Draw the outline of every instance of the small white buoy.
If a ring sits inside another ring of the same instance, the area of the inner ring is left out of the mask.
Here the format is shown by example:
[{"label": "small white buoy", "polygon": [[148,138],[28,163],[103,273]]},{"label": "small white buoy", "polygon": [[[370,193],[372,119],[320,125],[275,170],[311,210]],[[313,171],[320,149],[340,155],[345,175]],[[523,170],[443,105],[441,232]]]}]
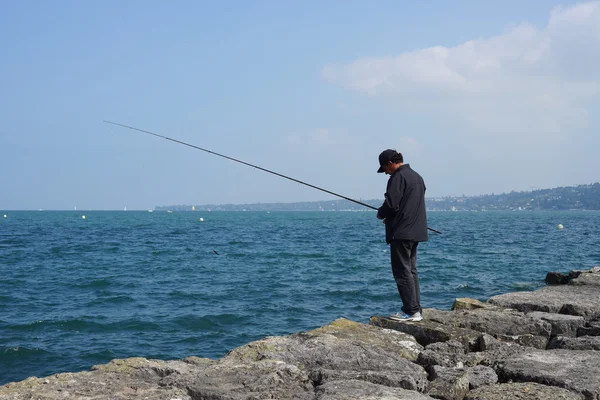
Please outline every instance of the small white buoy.
[{"label": "small white buoy", "polygon": [[2,216],[5,218],[7,218],[7,215],[5,214]]},{"label": "small white buoy", "polygon": [[557,227],[558,229],[562,229],[565,227],[561,224],[558,224]]},{"label": "small white buoy", "polygon": [[199,219],[200,222],[203,222],[204,220],[201,216]]},{"label": "small white buoy", "polygon": [[84,215],[83,214],[82,219],[86,219],[86,216]]}]

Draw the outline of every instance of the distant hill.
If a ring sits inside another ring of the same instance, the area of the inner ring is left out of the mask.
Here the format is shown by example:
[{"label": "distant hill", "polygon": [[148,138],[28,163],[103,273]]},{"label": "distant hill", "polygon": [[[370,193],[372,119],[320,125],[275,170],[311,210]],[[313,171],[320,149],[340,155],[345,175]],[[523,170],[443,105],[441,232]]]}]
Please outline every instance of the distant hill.
[{"label": "distant hill", "polygon": [[427,209],[436,210],[467,211],[504,210],[600,210],[600,182],[591,184],[530,191],[513,192],[502,194],[495,194],[467,197],[427,198]]},{"label": "distant hill", "polygon": [[[433,211],[459,211],[524,210],[600,210],[600,183],[596,182],[591,184],[538,190],[474,196],[426,198],[427,209]],[[184,205],[158,206],[154,209],[158,211],[190,211],[194,209],[198,211],[340,211],[370,211],[369,209],[361,205],[345,200],[336,200],[305,202],[282,203],[226,204]],[[362,202],[378,208],[383,200],[377,199],[368,200],[356,199]]]}]

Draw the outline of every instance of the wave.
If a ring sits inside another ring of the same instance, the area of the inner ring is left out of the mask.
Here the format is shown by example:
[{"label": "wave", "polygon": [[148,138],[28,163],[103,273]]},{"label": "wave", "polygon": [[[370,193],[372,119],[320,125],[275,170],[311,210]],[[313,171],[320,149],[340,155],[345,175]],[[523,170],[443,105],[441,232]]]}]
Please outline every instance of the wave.
[{"label": "wave", "polygon": [[102,323],[93,319],[92,317],[86,318],[79,318],[60,320],[40,320],[24,324],[4,324],[5,331],[38,333],[49,332],[69,332],[92,333],[107,333],[123,331],[137,331],[160,330],[161,326],[155,322],[134,318]]},{"label": "wave", "polygon": [[237,314],[226,313],[222,314],[213,314],[201,316],[187,314],[170,319],[168,322],[176,326],[190,330],[196,331],[209,330],[213,330],[216,328],[223,328],[241,322],[244,318]]},{"label": "wave", "polygon": [[6,347],[0,346],[0,353],[3,357],[3,361],[7,361],[11,358],[32,357],[36,358],[45,355],[52,354],[51,352],[38,348],[18,347]]},{"label": "wave", "polygon": [[79,284],[76,284],[75,287],[80,288],[89,288],[98,289],[110,287],[112,284],[112,279],[108,278],[105,278],[101,279],[97,279],[89,281],[86,281]]},{"label": "wave", "polygon": [[111,295],[107,293],[103,293],[103,297],[88,302],[85,306],[95,306],[102,305],[109,306],[114,304],[118,304],[133,303],[137,301],[130,296],[126,295]]}]

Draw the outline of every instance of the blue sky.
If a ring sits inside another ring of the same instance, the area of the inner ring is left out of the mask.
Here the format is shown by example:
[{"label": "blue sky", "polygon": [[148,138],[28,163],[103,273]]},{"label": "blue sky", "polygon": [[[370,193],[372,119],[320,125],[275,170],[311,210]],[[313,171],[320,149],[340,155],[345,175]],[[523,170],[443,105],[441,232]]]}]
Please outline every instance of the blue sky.
[{"label": "blue sky", "polygon": [[409,2],[391,1],[251,1],[204,2],[200,1],[104,1],[100,2],[7,0],[0,2],[0,116],[0,209],[148,209],[158,205],[311,201],[333,199],[330,195],[188,147],[101,122],[110,120],[169,136],[282,173],[355,199],[382,198],[387,177],[376,173],[378,152],[395,147],[426,180],[429,196],[486,194],[597,182],[599,174],[600,2],[514,1]]}]

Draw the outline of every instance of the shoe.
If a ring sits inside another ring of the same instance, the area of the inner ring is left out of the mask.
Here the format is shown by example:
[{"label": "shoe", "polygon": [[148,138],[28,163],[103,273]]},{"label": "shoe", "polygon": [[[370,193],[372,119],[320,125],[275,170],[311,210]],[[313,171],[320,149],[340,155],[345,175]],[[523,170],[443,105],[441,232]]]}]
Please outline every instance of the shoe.
[{"label": "shoe", "polygon": [[404,313],[397,313],[391,314],[388,318],[392,320],[399,321],[412,321],[417,322],[423,320],[422,316],[420,312],[416,312],[416,313],[412,315]]}]

